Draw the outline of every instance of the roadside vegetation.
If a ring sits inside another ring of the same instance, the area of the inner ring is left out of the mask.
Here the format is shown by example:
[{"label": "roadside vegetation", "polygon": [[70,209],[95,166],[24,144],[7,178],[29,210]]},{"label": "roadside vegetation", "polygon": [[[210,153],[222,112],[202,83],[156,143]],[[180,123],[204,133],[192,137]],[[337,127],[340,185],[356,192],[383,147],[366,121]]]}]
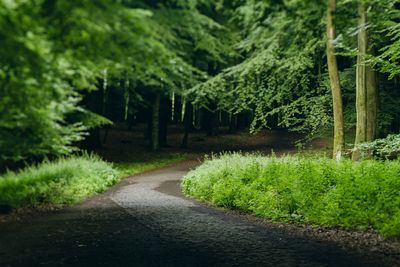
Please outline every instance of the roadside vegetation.
[{"label": "roadside vegetation", "polygon": [[3,212],[9,212],[20,207],[36,208],[55,205],[68,205],[78,203],[87,198],[95,194],[103,192],[118,182],[124,177],[153,169],[160,168],[179,161],[186,159],[186,156],[178,154],[164,155],[156,157],[151,160],[148,159],[138,160],[134,162],[118,163],[114,164],[104,161],[99,156],[91,155],[75,156],[67,158],[63,158],[53,161],[47,161],[39,165],[34,165],[26,168],[18,172],[8,172],[0,176],[0,210]]},{"label": "roadside vegetation", "polygon": [[119,177],[118,171],[109,163],[103,161],[99,158],[95,156],[82,156],[78,157],[71,157],[67,159],[60,159],[53,162],[46,162],[37,166],[31,166],[17,173],[13,172],[9,172],[0,177],[0,204],[11,209],[22,207],[38,207],[42,205],[51,204],[59,205],[76,203],[82,200],[86,197],[103,191],[118,181]]},{"label": "roadside vegetation", "polygon": [[400,197],[398,193],[400,189],[400,161],[384,161],[368,160],[360,162],[354,162],[350,160],[337,161],[318,156],[286,156],[279,158],[274,156],[270,157],[255,155],[226,154],[219,156],[214,156],[206,160],[204,164],[192,171],[183,179],[182,186],[185,194],[206,202],[211,202],[219,206],[242,210],[271,220],[307,224],[314,224],[349,229],[366,230],[372,228],[387,237],[400,237]]}]

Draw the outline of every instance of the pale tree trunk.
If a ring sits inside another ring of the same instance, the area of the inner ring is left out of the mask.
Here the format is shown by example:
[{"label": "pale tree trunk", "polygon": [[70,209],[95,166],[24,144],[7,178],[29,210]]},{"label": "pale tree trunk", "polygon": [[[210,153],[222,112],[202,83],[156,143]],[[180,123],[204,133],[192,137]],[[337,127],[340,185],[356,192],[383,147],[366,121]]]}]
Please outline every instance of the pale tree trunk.
[{"label": "pale tree trunk", "polygon": [[161,101],[160,93],[156,93],[153,100],[152,111],[152,139],[151,137],[152,150],[155,151],[159,150],[160,146],[159,145],[159,131],[160,107],[160,99]]},{"label": "pale tree trunk", "polygon": [[344,129],[343,108],[342,95],[341,90],[339,73],[335,51],[334,41],[336,37],[336,33],[334,21],[334,18],[336,10],[336,0],[328,0],[327,19],[327,56],[328,66],[332,96],[333,102],[334,124],[334,137],[333,156],[335,160],[341,160],[344,148]]},{"label": "pale tree trunk", "polygon": [[367,67],[366,79],[367,83],[367,118],[366,141],[371,142],[375,140],[377,136],[377,125],[378,103],[378,97],[379,93],[378,76],[377,72],[370,67]]},{"label": "pale tree trunk", "polygon": [[[365,62],[368,44],[366,28],[367,19],[366,12],[366,7],[364,3],[360,3],[358,7],[358,13],[359,17],[358,24],[358,49],[356,77],[356,105],[357,119],[356,130],[355,145],[357,145],[366,142],[367,115],[367,103],[366,70],[366,66]],[[353,160],[358,160],[362,157],[359,151],[355,150],[352,156]]]},{"label": "pale tree trunk", "polygon": [[[367,7],[364,3],[360,3],[358,8],[359,18],[358,25],[359,29],[358,38],[357,76],[356,79],[356,103],[357,119],[355,144],[356,146],[365,142],[372,142],[376,137],[378,101],[378,79],[377,74],[370,65],[369,66],[366,62],[367,51],[372,52],[372,49],[369,50],[367,26],[368,20],[367,11]],[[352,156],[353,160],[361,160],[361,153],[357,150],[355,150]]]}]

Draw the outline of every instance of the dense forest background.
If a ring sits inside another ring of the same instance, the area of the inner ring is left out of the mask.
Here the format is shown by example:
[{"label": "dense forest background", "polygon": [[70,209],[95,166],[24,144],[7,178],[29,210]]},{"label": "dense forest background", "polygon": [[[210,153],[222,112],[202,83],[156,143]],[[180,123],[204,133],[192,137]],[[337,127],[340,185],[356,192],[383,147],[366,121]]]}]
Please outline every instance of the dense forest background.
[{"label": "dense forest background", "polygon": [[[99,131],[122,121],[131,127],[138,123],[147,123],[147,130],[143,133],[153,151],[167,144],[168,124],[182,125],[182,147],[187,146],[188,133],[201,128],[211,135],[217,134],[219,126],[226,126],[232,131],[249,128],[252,133],[267,128],[280,128],[301,132],[307,140],[317,136],[335,134],[334,154],[338,158],[345,149],[344,145],[361,144],[399,132],[400,124],[400,67],[399,63],[400,51],[399,3],[395,0],[338,1],[312,0],[231,0],[114,0],[80,1],[58,0],[0,0],[0,158],[4,166],[23,160],[38,160],[49,156],[70,154],[80,148],[91,148],[101,145]],[[344,139],[344,133],[349,133],[351,140]],[[352,155],[357,160],[361,155]]]}]

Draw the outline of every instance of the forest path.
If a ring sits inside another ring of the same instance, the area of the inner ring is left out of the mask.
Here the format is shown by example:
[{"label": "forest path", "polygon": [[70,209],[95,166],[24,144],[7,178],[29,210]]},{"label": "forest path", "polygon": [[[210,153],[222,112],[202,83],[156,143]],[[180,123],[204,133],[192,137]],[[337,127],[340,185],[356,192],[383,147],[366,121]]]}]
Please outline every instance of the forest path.
[{"label": "forest path", "polygon": [[184,162],[173,166],[127,178],[123,182],[106,193],[95,197],[78,206],[16,222],[0,224],[0,266],[189,266],[376,266],[383,266],[377,262],[366,262],[362,256],[342,249],[333,243],[317,241],[293,236],[283,230],[272,229],[244,219],[240,216],[231,214],[206,206],[185,198],[180,193],[179,182],[189,169],[195,167],[197,162]]}]

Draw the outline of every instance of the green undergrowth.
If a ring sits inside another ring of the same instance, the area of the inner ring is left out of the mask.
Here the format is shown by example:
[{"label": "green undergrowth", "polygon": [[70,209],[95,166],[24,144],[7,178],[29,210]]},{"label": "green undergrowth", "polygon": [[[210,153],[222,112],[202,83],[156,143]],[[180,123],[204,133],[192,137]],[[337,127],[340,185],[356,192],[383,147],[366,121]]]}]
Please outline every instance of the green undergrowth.
[{"label": "green undergrowth", "polygon": [[14,209],[23,207],[34,208],[55,205],[66,205],[78,203],[87,198],[95,194],[103,192],[110,187],[118,182],[124,177],[150,170],[159,168],[184,160],[188,156],[177,154],[166,155],[147,155],[133,162],[117,163],[109,163],[102,160],[98,156],[90,155],[76,156],[68,158],[59,159],[51,162],[45,162],[39,165],[28,167],[19,172],[9,172],[0,176],[0,212],[8,212]]},{"label": "green undergrowth", "polygon": [[212,157],[205,161],[203,165],[192,171],[185,177],[182,183],[182,187],[185,194],[207,202],[211,202],[219,206],[237,209],[277,221],[313,224],[334,227],[339,226],[348,229],[366,230],[372,228],[387,237],[400,237],[400,161],[366,161],[355,163],[349,160],[338,162],[324,157],[312,156],[303,156],[267,157],[255,155],[248,155],[231,154]]},{"label": "green undergrowth", "polygon": [[37,166],[31,166],[17,173],[13,172],[8,172],[0,177],[0,205],[12,208],[29,207],[36,207],[48,204],[60,205],[77,203],[87,197],[105,190],[119,181],[119,174],[110,163],[103,161],[98,157],[85,155],[62,159],[51,162],[45,162]]}]

